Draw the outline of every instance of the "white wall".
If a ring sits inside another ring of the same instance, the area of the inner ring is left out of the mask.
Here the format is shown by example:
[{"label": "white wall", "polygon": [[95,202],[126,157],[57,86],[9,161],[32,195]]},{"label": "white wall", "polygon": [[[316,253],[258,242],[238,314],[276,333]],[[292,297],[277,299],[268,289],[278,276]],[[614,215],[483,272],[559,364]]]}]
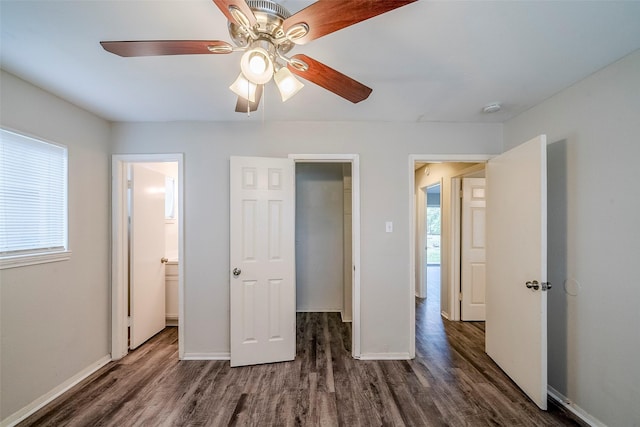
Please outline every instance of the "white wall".
[{"label": "white wall", "polygon": [[110,123],[2,71],[0,75],[0,120],[3,126],[66,145],[68,149],[69,246],[72,253],[71,260],[33,266],[0,270],[1,322],[1,397],[0,419],[5,419],[83,370],[109,354],[110,327],[109,244],[109,153]]},{"label": "white wall", "polygon": [[318,163],[296,163],[296,307],[298,311],[310,312],[343,311],[343,221],[344,217],[343,200],[343,175],[342,164]]},{"label": "white wall", "polygon": [[541,133],[548,134],[548,217],[549,259],[548,276],[554,287],[549,294],[549,384],[587,413],[609,426],[640,426],[640,313],[640,287],[636,268],[640,259],[640,197],[637,166],[640,155],[640,50],[626,57],[504,124],[505,148],[513,147]]},{"label": "white wall", "polygon": [[[210,123],[194,122],[114,124],[114,153],[152,153],[185,152],[185,320],[185,353],[223,353],[229,350],[229,155],[273,156],[282,157],[292,153],[360,153],[361,179],[361,289],[362,352],[371,354],[388,353],[405,353],[409,351],[410,309],[413,293],[409,288],[409,241],[409,220],[408,156],[415,153],[452,154],[474,154],[497,153],[502,150],[502,124],[394,123],[370,123],[268,122],[268,111],[266,122]],[[385,233],[385,221],[394,221],[394,233]]]}]

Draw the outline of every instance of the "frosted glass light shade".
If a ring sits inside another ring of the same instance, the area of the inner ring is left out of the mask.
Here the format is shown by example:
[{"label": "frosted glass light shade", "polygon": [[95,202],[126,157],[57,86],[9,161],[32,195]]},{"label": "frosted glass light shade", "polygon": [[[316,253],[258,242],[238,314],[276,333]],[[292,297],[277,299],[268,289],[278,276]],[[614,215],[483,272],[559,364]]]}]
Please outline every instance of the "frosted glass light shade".
[{"label": "frosted glass light shade", "polygon": [[275,73],[274,79],[277,86],[280,92],[283,102],[287,101],[290,98],[295,95],[298,91],[304,87],[304,86],[300,81],[296,79],[289,69],[285,67],[283,67]]},{"label": "frosted glass light shade", "polygon": [[240,63],[242,72],[248,80],[256,84],[264,84],[271,80],[273,73],[273,64],[267,51],[260,47],[256,47],[245,52],[242,57]]},{"label": "frosted glass light shade", "polygon": [[238,77],[234,82],[229,88],[233,92],[239,96],[251,102],[255,102],[255,97],[257,85],[251,82],[244,77],[243,73],[240,73]]}]

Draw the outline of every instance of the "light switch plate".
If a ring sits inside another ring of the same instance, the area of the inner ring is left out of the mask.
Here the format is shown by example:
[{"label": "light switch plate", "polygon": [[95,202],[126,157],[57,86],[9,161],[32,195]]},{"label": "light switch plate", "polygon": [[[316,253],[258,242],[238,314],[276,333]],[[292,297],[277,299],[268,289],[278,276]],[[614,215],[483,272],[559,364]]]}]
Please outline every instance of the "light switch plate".
[{"label": "light switch plate", "polygon": [[389,233],[393,232],[393,225],[392,221],[387,221],[385,224],[385,230],[388,234]]}]

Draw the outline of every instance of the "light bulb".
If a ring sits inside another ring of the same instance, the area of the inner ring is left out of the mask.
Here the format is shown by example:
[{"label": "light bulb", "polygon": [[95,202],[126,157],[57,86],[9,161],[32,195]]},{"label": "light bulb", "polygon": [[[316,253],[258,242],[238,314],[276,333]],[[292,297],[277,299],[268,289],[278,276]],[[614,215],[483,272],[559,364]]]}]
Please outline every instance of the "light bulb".
[{"label": "light bulb", "polygon": [[266,68],[266,62],[264,58],[260,54],[256,53],[257,54],[252,55],[250,60],[249,61],[249,66],[252,72],[257,73],[255,74],[260,74],[264,72]]},{"label": "light bulb", "polygon": [[246,79],[256,84],[265,84],[273,77],[273,64],[267,51],[260,47],[256,47],[249,50],[243,54],[240,63],[241,69]]}]

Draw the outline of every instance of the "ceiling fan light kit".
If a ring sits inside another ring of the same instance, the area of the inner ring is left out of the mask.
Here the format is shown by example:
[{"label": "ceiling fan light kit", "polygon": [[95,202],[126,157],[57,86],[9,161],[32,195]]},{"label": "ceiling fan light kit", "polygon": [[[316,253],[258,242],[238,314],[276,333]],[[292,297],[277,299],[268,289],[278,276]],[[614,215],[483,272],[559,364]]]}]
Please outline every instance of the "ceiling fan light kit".
[{"label": "ceiling fan light kit", "polygon": [[117,55],[126,57],[137,56],[194,54],[227,54],[237,51],[244,52],[240,60],[241,73],[229,88],[239,97],[235,110],[241,112],[256,111],[263,91],[262,86],[273,78],[284,102],[296,94],[304,86],[294,75],[316,84],[354,103],[362,101],[368,97],[372,89],[321,63],[304,55],[286,56],[295,45],[303,45],[313,40],[341,29],[416,1],[410,0],[319,0],[293,15],[281,5],[271,0],[212,0],[227,18],[229,34],[236,46],[220,40],[207,41],[197,40],[111,41],[100,42],[104,49]]}]

